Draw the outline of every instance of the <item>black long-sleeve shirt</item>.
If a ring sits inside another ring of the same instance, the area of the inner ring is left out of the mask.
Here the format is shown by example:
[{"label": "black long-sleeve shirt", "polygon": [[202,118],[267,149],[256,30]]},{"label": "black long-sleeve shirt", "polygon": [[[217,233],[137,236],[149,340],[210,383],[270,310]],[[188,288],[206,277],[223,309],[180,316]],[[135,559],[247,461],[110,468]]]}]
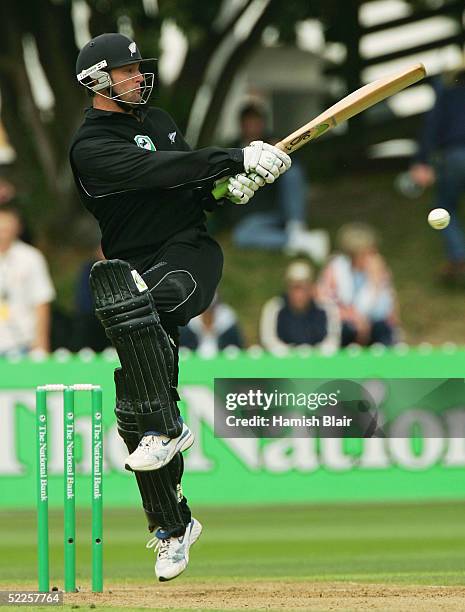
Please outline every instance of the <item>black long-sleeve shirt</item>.
[{"label": "black long-sleeve shirt", "polygon": [[171,117],[159,108],[147,108],[135,114],[103,111],[91,108],[86,110],[85,120],[73,138],[70,150],[70,161],[77,188],[84,205],[98,220],[102,234],[102,250],[106,258],[126,258],[153,253],[178,232],[203,224],[205,220],[204,210],[212,206],[211,190],[214,180],[243,171],[243,154],[241,149],[228,149],[213,147],[192,151]]}]

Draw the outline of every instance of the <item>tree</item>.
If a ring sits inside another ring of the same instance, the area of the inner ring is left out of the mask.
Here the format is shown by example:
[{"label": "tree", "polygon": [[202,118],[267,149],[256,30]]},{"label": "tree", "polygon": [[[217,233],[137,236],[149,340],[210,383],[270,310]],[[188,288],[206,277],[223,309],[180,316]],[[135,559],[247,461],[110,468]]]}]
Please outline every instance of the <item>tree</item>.
[{"label": "tree", "polygon": [[[79,210],[68,161],[68,143],[81,118],[86,95],[74,78],[75,62],[78,52],[72,8],[79,4],[87,6],[89,13],[89,30],[91,35],[120,30],[133,33],[144,56],[159,56],[163,29],[170,22],[175,23],[188,41],[188,50],[178,76],[172,84],[156,83],[155,103],[169,109],[184,132],[189,125],[194,146],[210,144],[224,102],[237,72],[260,42],[265,28],[274,27],[281,42],[291,42],[295,35],[295,23],[308,18],[317,18],[323,23],[326,40],[342,42],[348,50],[347,60],[339,69],[349,91],[360,85],[360,74],[364,64],[358,52],[358,41],[362,31],[358,22],[358,8],[362,0],[294,0],[287,2],[280,0],[98,0],[30,0],[27,4],[13,0],[0,0],[0,70],[1,118],[17,155],[15,166],[16,181],[34,195],[28,214],[36,224],[48,227],[54,222],[61,228]],[[25,59],[25,48],[36,53],[54,99],[53,109],[42,111],[35,98]],[[459,18],[463,9],[461,0],[450,0],[440,7],[432,6],[430,0],[410,0],[414,8],[412,17],[447,12]],[[459,37],[463,43],[463,30]]]}]

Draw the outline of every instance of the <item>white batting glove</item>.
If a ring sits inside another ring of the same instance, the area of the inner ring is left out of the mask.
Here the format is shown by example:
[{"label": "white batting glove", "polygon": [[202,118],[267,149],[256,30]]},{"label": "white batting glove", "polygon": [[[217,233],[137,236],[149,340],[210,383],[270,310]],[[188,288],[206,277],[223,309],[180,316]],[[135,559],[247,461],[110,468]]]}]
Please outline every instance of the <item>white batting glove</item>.
[{"label": "white batting glove", "polygon": [[263,187],[266,183],[265,179],[261,176],[254,172],[251,173],[247,175],[247,177],[255,182],[258,186],[259,187]]},{"label": "white batting glove", "polygon": [[265,185],[265,180],[261,177],[255,174],[246,175],[242,173],[229,178],[228,181],[228,193],[226,196],[231,202],[242,205],[248,203],[260,186]]},{"label": "white batting glove", "polygon": [[262,141],[253,141],[251,144],[243,149],[244,159],[244,167],[247,173],[254,172],[264,178],[267,183],[271,183],[282,174],[291,167],[291,161],[290,157],[279,149],[269,144]]}]

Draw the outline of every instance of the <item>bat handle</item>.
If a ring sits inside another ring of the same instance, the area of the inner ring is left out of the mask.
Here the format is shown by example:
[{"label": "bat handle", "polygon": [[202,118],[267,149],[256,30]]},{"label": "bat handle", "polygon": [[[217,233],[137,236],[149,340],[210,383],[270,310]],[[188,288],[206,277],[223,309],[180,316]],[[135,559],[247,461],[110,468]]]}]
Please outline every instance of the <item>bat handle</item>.
[{"label": "bat handle", "polygon": [[211,192],[213,196],[216,200],[220,200],[222,199],[227,195],[228,191],[228,179],[231,177],[224,177],[219,183],[217,180],[217,184]]},{"label": "bat handle", "polygon": [[[227,184],[227,180],[224,180],[224,182],[218,183],[211,193],[216,200],[219,200],[225,197],[228,191]],[[286,148],[283,142],[281,140],[273,146],[275,146],[282,151],[286,152]]]}]

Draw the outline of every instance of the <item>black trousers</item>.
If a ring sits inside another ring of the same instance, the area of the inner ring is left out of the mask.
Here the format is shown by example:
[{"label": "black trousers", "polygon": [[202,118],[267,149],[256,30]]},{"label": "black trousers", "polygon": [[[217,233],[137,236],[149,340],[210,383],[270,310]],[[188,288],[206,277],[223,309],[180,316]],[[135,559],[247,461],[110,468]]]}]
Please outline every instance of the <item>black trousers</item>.
[{"label": "black trousers", "polygon": [[[171,340],[175,361],[175,379],[172,386],[177,387],[179,366],[178,361],[179,337],[178,327],[188,324],[189,320],[203,312],[211,303],[221,277],[223,264],[223,256],[220,246],[209,236],[204,228],[193,228],[177,235],[162,249],[154,255],[127,259],[131,266],[139,272],[151,292],[162,325]],[[185,497],[179,494],[183,469],[182,458],[178,453],[170,464],[156,471],[136,473],[136,477],[151,532],[158,526],[162,529],[165,535],[181,535],[190,519],[190,511]],[[137,445],[136,440],[124,439],[131,453]],[[173,413],[173,421],[178,417]]]},{"label": "black trousers", "polygon": [[156,307],[163,325],[167,330],[173,327],[186,325],[190,319],[200,314],[210,305],[221,277],[223,265],[223,254],[220,246],[207,232],[203,227],[183,231],[169,241],[166,246],[153,255],[128,258],[127,260],[141,275],[146,283],[154,299]]}]

